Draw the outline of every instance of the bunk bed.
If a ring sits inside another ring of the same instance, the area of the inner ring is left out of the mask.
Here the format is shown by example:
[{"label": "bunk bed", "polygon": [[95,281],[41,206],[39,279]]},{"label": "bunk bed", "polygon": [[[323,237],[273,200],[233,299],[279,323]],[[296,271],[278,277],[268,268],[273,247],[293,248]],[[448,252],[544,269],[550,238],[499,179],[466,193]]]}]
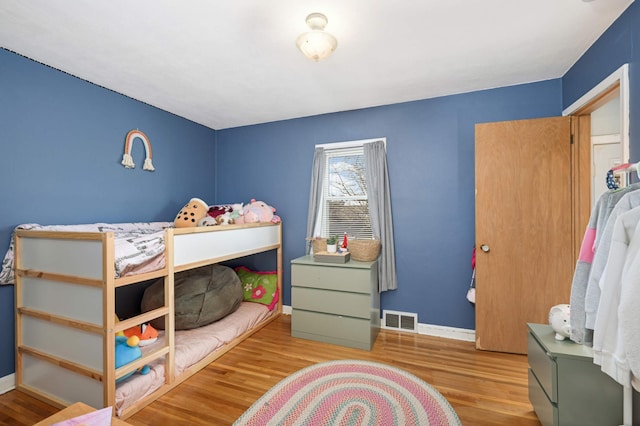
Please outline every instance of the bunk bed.
[{"label": "bunk bed", "polygon": [[[214,323],[195,330],[179,331],[174,330],[174,273],[267,251],[276,250],[278,293],[282,294],[282,224],[254,223],[249,224],[191,228],[167,228],[162,230],[164,245],[159,269],[127,274],[116,273],[117,253],[114,232],[73,232],[25,229],[17,229],[14,233],[14,258],[16,317],[16,389],[61,408],[77,401],[99,408],[113,406],[115,414],[122,419],[129,417],[197,372],[277,317],[282,311],[281,296],[272,311],[260,304],[243,302],[238,310]],[[164,306],[118,322],[115,307],[117,288],[154,280],[164,279]],[[165,329],[156,343],[144,348],[142,357],[119,368],[115,368],[115,333],[164,316]],[[151,366],[150,375],[130,374],[145,366]],[[187,352],[190,347],[197,347],[195,358]],[[116,380],[129,375],[125,380]]]}]

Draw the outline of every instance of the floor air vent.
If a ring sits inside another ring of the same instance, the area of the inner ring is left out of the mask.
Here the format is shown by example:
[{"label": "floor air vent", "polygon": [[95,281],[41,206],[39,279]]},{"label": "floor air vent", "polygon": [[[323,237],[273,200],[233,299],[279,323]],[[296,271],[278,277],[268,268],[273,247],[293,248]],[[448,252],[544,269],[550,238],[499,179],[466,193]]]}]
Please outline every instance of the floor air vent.
[{"label": "floor air vent", "polygon": [[383,316],[382,327],[386,329],[392,329],[397,330],[417,333],[417,326],[418,322],[416,313],[410,313],[386,310],[383,310]]}]

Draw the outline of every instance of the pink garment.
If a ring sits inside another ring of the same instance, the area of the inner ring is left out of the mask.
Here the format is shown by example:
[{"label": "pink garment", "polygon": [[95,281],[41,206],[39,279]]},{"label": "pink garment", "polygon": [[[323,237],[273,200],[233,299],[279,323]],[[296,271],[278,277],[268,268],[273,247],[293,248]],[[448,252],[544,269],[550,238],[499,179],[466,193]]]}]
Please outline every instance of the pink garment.
[{"label": "pink garment", "polygon": [[596,229],[594,228],[587,228],[584,235],[579,255],[579,260],[589,263],[592,263],[593,261],[595,251]]}]

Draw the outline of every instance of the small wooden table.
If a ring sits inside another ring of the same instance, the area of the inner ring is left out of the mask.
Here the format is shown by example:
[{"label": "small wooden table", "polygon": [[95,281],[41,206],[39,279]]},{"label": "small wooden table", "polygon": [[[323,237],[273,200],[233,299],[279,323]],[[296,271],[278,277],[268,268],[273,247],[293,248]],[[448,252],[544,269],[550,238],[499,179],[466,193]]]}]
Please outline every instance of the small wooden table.
[{"label": "small wooden table", "polygon": [[[62,421],[74,418],[81,415],[90,413],[96,410],[92,407],[81,402],[77,402],[67,407],[55,414],[39,422],[35,426],[49,426]],[[113,416],[111,426],[131,426],[130,424]]]}]

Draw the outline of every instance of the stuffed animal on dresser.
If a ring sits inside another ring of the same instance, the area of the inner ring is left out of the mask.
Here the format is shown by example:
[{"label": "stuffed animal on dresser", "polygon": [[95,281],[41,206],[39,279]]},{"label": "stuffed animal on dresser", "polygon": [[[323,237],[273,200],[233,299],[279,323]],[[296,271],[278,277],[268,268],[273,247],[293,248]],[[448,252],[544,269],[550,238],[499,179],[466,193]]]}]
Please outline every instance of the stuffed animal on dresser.
[{"label": "stuffed animal on dresser", "polygon": [[570,304],[560,304],[554,306],[550,309],[549,316],[549,323],[554,331],[556,340],[563,340],[570,337],[571,328],[570,323]]}]

